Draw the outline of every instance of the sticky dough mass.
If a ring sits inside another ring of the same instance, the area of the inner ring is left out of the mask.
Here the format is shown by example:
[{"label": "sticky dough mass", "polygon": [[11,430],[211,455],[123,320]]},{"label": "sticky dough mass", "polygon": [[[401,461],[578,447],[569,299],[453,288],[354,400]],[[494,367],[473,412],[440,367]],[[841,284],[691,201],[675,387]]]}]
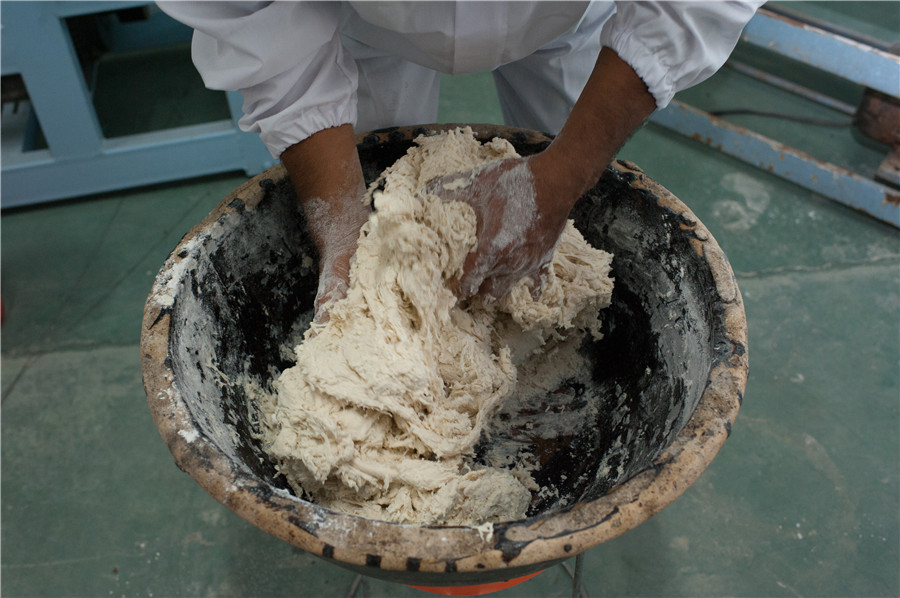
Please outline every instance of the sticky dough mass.
[{"label": "sticky dough mass", "polygon": [[[329,321],[311,327],[295,350],[296,365],[284,371],[275,383],[276,392],[257,406],[261,443],[295,492],[329,508],[376,519],[427,525],[475,525],[523,518],[536,486],[529,473],[535,464],[519,463],[511,469],[475,463],[473,452],[489,421],[506,400],[516,400],[520,372],[539,372],[539,380],[519,381],[518,389],[551,389],[580,364],[576,349],[585,334],[599,335],[598,310],[609,305],[613,282],[609,275],[611,255],[590,247],[569,221],[556,248],[550,272],[538,302],[533,299],[524,280],[498,302],[477,297],[459,304],[445,283],[460,273],[467,254],[476,246],[476,215],[466,203],[442,200],[424,191],[426,183],[438,176],[468,171],[488,162],[518,155],[508,142],[498,138],[482,145],[467,128],[416,138],[416,146],[384,172],[384,192],[373,192],[376,210],[361,231],[347,297],[331,305]],[[549,352],[559,367],[546,368]]]}]

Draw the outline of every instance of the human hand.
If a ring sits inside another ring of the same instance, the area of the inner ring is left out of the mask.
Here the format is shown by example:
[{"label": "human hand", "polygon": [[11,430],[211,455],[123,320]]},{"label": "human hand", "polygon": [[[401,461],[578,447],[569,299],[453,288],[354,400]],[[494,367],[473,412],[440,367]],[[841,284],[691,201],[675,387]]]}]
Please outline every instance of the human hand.
[{"label": "human hand", "polygon": [[319,282],[315,302],[315,322],[324,323],[328,318],[328,308],[336,301],[343,298],[348,290],[351,261],[355,254],[360,228],[367,220],[371,210],[363,201],[365,186],[351,125],[343,125],[319,131],[303,141],[288,148],[281,157],[294,186],[300,205],[305,213],[309,231],[319,252]]},{"label": "human hand", "polygon": [[472,172],[444,177],[430,183],[428,189],[442,198],[463,200],[474,208],[477,219],[478,246],[467,257],[462,274],[455,284],[456,295],[464,299],[478,292],[501,298],[524,276],[531,278],[533,295],[539,293],[542,276],[547,270],[556,244],[571,210],[578,198],[595,184],[622,144],[656,108],[656,101],[636,72],[611,49],[603,47],[588,81],[561,131],[547,149],[530,157],[506,160],[487,165]]},{"label": "human hand", "polygon": [[448,285],[461,300],[480,292],[500,299],[524,278],[528,277],[533,296],[538,296],[549,269],[555,247],[566,223],[570,209],[579,196],[573,187],[558,179],[547,157],[539,154],[526,158],[512,158],[491,163],[469,172],[445,176],[430,182],[426,190],[444,199],[465,202],[474,209],[477,222],[477,246],[467,256],[461,276]]},{"label": "human hand", "polygon": [[319,198],[309,199],[302,203],[307,217],[308,226],[319,251],[319,273],[317,293],[314,302],[315,313],[314,322],[323,323],[328,320],[328,310],[333,303],[345,297],[349,286],[349,274],[352,261],[355,256],[360,228],[367,220],[370,210],[361,202],[365,189],[361,181],[355,192],[330,202]]}]

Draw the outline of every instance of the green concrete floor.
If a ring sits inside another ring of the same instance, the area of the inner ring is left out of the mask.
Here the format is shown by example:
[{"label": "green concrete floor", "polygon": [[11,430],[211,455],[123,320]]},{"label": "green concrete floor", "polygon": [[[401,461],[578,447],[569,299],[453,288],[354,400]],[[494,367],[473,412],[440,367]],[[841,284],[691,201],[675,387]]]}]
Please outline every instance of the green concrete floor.
[{"label": "green concrete floor", "polygon": [[[731,261],[744,297],[750,329],[751,376],[733,433],[709,469],[680,499],[643,525],[586,553],[584,579],[587,596],[900,596],[900,232],[720,154],[701,144],[648,124],[621,151],[689,205],[714,234]],[[143,303],[158,269],[182,235],[246,178],[239,172],[2,213],[2,592],[3,596],[347,596],[356,576],[273,538],[230,513],[176,467],[149,417],[142,386],[138,345]],[[446,78],[439,119],[446,122],[499,121],[499,110],[487,76]],[[570,596],[569,574],[557,566],[498,597]],[[697,103],[726,104],[734,100],[735,74],[724,71],[686,96]],[[828,151],[858,141],[835,131],[801,128],[792,133],[803,143],[819,144]],[[418,590],[371,580],[356,596],[426,596]],[[774,102],[765,87],[741,81],[741,99]],[[863,145],[850,159],[870,166],[879,148]],[[174,122],[163,113],[140,122]]]}]

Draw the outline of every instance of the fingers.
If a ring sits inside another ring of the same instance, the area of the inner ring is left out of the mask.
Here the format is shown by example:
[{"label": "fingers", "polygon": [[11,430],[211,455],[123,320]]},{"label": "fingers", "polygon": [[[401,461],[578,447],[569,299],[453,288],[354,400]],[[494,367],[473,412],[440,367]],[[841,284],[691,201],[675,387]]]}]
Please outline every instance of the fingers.
[{"label": "fingers", "polygon": [[540,299],[545,285],[552,273],[551,270],[551,262],[547,262],[542,265],[538,271],[537,277],[530,277],[529,290],[534,301],[539,301]]},{"label": "fingers", "polygon": [[514,269],[488,276],[480,284],[477,292],[499,299],[510,293],[520,282],[525,281],[532,300],[536,302],[540,300],[545,285],[552,273],[551,262],[547,261],[524,273],[520,270]]},{"label": "fingers", "polygon": [[319,324],[323,324],[330,319],[330,308],[338,301],[345,297],[348,289],[348,283],[340,278],[334,277],[321,278],[314,304],[315,312],[313,322]]},{"label": "fingers", "polygon": [[543,278],[535,272],[526,275],[516,274],[489,278],[482,283],[479,292],[497,299],[504,297],[512,291],[514,287],[522,281],[526,281],[528,290],[533,301],[539,301],[543,288]]},{"label": "fingers", "polygon": [[472,183],[473,179],[473,173],[463,173],[444,176],[432,180],[427,183],[425,189],[427,193],[439,196],[446,200],[454,200],[459,198],[462,191]]},{"label": "fingers", "polygon": [[534,301],[539,301],[544,284],[549,274],[549,264],[545,264],[539,268],[525,273],[515,269],[511,270],[504,268],[501,271],[478,277],[472,276],[464,277],[458,281],[450,281],[455,284],[447,286],[460,299],[465,299],[476,294],[486,295],[498,299],[508,295],[519,282],[526,279],[529,292]]},{"label": "fingers", "polygon": [[[553,252],[546,252],[538,259],[527,247],[515,246],[505,251],[494,254],[477,249],[468,255],[463,267],[463,276],[448,282],[448,288],[461,300],[466,299],[476,294],[483,294],[498,299],[506,295],[523,279],[528,279],[528,289],[534,301],[539,300],[545,283],[551,275],[551,263]],[[514,253],[516,257],[509,257],[509,251]]]},{"label": "fingers", "polygon": [[545,219],[539,208],[535,181],[527,161],[520,159],[510,159],[491,163],[468,172],[444,176],[426,183],[426,191],[447,200],[463,201],[473,208],[476,216],[478,245],[466,258],[461,275],[456,279],[448,281],[448,287],[461,301],[479,293],[499,299],[510,292],[523,278],[530,278],[529,291],[535,300],[539,299],[544,282],[549,274],[549,262],[561,231],[555,218]]},{"label": "fingers", "polygon": [[350,265],[355,248],[355,247],[343,251],[334,257],[323,260],[320,270],[319,280],[316,297],[314,301],[315,316],[312,322],[323,324],[329,320],[329,310],[337,302],[346,297],[349,286],[349,277]]},{"label": "fingers", "polygon": [[481,286],[480,291],[481,294],[493,297],[495,299],[499,299],[507,294],[515,285],[518,280],[514,280],[510,277],[496,277],[485,280]]},{"label": "fingers", "polygon": [[463,273],[459,278],[449,281],[448,288],[460,299],[466,299],[474,295],[478,291],[484,280],[484,276],[478,274],[478,270],[475,268],[476,262],[480,257],[478,251],[474,251],[468,254],[463,266]]}]

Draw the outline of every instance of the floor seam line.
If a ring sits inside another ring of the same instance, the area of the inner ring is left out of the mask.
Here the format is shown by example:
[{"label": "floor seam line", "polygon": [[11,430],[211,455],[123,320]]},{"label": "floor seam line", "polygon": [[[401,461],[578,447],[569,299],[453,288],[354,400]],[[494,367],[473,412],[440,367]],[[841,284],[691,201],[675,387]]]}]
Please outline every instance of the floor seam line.
[{"label": "floor seam line", "polygon": [[900,266],[900,255],[889,255],[855,261],[831,262],[814,266],[799,265],[770,268],[750,272],[734,270],[735,277],[739,279],[752,279],[765,277],[771,275],[778,275],[790,273],[815,273],[829,271],[833,271],[848,270],[862,266],[878,266],[885,265],[895,262]]},{"label": "floor seam line", "polygon": [[[173,229],[185,219],[193,210],[198,205],[207,198],[208,193],[205,193],[192,204],[170,228],[165,231],[158,242],[149,247],[145,253],[122,273],[106,291],[110,292],[116,289],[123,283],[159,245],[171,233]],[[78,318],[73,320],[67,328],[61,330],[65,333],[71,331],[87,317],[90,313],[107,299],[108,293],[91,304],[87,308]]]},{"label": "floor seam line", "polygon": [[34,364],[43,354],[35,354],[28,357],[25,363],[16,375],[10,385],[3,392],[2,400],[0,398],[0,404],[5,403],[25,373],[30,370]]},{"label": "floor seam line", "polygon": [[[16,359],[35,360],[41,357],[64,353],[76,353],[87,352],[102,349],[113,349],[140,348],[140,342],[119,344],[117,343],[99,344],[83,347],[64,347],[56,349],[34,353],[25,353],[16,355],[12,353],[0,353],[0,357],[7,359]],[[13,383],[17,382],[18,376],[17,376]],[[27,366],[32,365],[30,361]]]}]

